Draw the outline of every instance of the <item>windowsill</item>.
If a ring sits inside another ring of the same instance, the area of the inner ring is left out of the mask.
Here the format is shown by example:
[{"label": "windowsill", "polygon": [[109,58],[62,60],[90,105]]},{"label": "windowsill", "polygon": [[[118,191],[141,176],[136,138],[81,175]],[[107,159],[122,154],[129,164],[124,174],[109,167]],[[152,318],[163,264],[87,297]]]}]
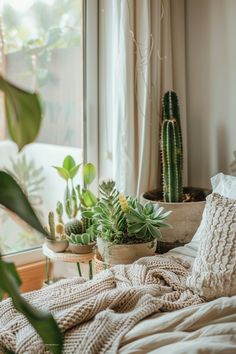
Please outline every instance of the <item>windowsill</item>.
[{"label": "windowsill", "polygon": [[32,250],[32,249],[20,252],[14,253],[7,255],[1,257],[6,261],[11,262],[13,262],[17,267],[20,266],[25,265],[31,263],[32,263],[43,260],[45,259],[45,255],[44,257],[42,250],[42,247],[38,247],[38,248]]}]

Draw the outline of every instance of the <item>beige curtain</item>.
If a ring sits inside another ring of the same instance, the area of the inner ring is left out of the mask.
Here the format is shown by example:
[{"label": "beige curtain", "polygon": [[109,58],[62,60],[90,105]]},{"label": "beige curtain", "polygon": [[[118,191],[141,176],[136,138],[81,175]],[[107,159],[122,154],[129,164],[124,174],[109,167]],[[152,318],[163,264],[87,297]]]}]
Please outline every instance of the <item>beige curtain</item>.
[{"label": "beige curtain", "polygon": [[186,119],[185,96],[185,43],[184,0],[101,0],[99,4],[99,73],[100,109],[99,113],[100,125],[100,149],[99,153],[100,159],[99,171],[101,177],[109,177],[115,179],[120,190],[138,196],[149,189],[160,187],[161,180],[160,171],[159,142],[161,114],[161,98],[164,92],[171,89],[175,90],[179,96],[185,152],[185,180],[186,178]]}]

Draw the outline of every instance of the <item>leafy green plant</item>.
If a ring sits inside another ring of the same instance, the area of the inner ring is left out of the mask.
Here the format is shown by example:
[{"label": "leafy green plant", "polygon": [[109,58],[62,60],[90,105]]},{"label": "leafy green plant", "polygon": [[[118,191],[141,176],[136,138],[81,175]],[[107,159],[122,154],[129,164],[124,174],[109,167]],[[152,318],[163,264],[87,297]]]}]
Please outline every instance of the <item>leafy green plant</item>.
[{"label": "leafy green plant", "polygon": [[171,212],[165,212],[164,209],[155,204],[147,203],[143,206],[141,204],[136,198],[128,197],[127,198],[116,189],[114,181],[104,181],[99,188],[101,197],[95,206],[91,210],[82,212],[83,217],[93,218],[93,232],[103,239],[115,244],[127,244],[148,242],[161,237],[160,228],[163,227],[170,227],[170,225],[165,222]]},{"label": "leafy green plant", "polygon": [[63,214],[64,209],[66,213],[69,219],[75,219],[79,211],[83,207],[91,207],[95,205],[97,200],[96,196],[87,188],[82,188],[80,185],[74,186],[74,179],[79,172],[80,166],[83,170],[83,178],[85,186],[87,186],[91,184],[95,178],[95,169],[94,165],[90,163],[84,164],[76,164],[72,156],[67,155],[64,160],[62,166],[53,166],[57,171],[60,177],[64,179],[66,182],[64,197],[64,208],[61,202],[58,202],[57,207],[57,211],[59,222],[63,221],[62,220]]},{"label": "leafy green plant", "polygon": [[162,161],[163,183],[163,198],[165,202],[182,202],[183,198],[182,173],[183,169],[183,149],[180,119],[178,100],[176,93],[172,91],[167,91],[163,97],[162,110],[163,119],[161,133],[161,145]]},{"label": "leafy green plant", "polygon": [[[5,106],[8,130],[11,137],[17,144],[20,150],[25,145],[33,141],[37,136],[40,126],[42,117],[40,104],[37,94],[33,94],[20,89],[16,87],[0,76],[0,88],[5,94]],[[0,283],[0,298],[5,294],[11,296],[14,307],[25,316],[40,336],[46,345],[48,345],[48,350],[56,354],[61,354],[63,345],[63,337],[52,315],[37,309],[28,304],[25,299],[21,296],[19,289],[21,282],[19,276],[13,263],[5,263],[0,254],[0,272],[1,276]],[[4,171],[0,171],[0,204],[11,212],[19,216],[25,222],[45,236],[48,236],[24,193],[13,177]]]}]

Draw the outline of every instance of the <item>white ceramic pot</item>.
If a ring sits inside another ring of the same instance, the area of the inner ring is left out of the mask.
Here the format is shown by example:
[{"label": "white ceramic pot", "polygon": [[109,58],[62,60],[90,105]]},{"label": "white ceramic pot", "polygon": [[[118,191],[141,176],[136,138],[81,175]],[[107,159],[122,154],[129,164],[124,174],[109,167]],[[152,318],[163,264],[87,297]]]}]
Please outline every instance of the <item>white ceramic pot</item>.
[{"label": "white ceramic pot", "polygon": [[113,244],[104,240],[101,238],[97,238],[97,247],[100,254],[105,263],[111,266],[119,264],[130,264],[142,257],[155,255],[155,253],[157,242],[156,240],[149,242],[145,243],[133,244]]},{"label": "white ceramic pot", "polygon": [[[145,197],[148,193],[141,194],[141,203],[144,204],[147,202],[155,203],[159,204],[160,207],[164,207],[167,211],[171,210],[172,212],[168,218],[166,222],[173,226],[170,228],[162,228],[160,229],[162,236],[161,241],[166,242],[172,243],[177,242],[185,244],[190,242],[200,224],[202,216],[203,211],[205,206],[205,201],[184,202],[180,203],[174,203],[150,200]],[[210,193],[210,191],[202,190],[206,195]]]}]

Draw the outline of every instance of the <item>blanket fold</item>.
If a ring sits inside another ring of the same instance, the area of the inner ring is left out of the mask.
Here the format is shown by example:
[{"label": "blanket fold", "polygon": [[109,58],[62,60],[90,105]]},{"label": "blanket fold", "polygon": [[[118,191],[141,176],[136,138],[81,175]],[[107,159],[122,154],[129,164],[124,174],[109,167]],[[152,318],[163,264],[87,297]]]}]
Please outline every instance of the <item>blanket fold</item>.
[{"label": "blanket fold", "polygon": [[[83,354],[112,353],[117,352],[121,338],[141,320],[154,313],[164,311],[171,311],[192,305],[202,303],[203,299],[191,292],[186,286],[186,279],[189,274],[189,264],[169,256],[154,256],[141,259],[131,265],[119,265],[97,274],[90,282],[80,278],[75,278],[63,280],[49,287],[33,292],[25,294],[25,298],[33,305],[41,309],[47,310],[52,313],[64,335],[64,354],[77,353]],[[27,320],[13,308],[11,300],[7,299],[0,304],[0,346],[20,354],[49,353],[32,326],[28,324]]]}]

